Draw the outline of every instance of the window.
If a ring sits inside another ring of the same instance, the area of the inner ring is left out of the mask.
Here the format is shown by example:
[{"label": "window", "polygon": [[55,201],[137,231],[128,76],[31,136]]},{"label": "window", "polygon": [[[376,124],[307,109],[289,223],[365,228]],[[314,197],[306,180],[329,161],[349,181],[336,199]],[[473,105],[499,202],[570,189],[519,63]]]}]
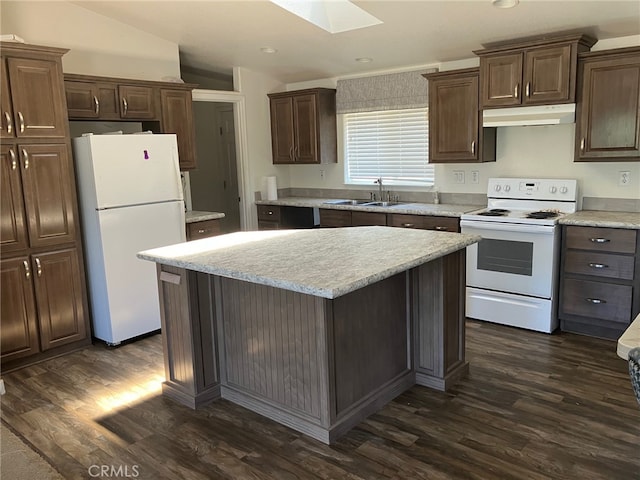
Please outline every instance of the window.
[{"label": "window", "polygon": [[428,107],[393,110],[383,110],[343,114],[344,149],[345,165],[345,184],[371,184],[378,178],[382,178],[385,184],[394,185],[406,185],[429,186],[434,185],[434,167],[428,164]]}]

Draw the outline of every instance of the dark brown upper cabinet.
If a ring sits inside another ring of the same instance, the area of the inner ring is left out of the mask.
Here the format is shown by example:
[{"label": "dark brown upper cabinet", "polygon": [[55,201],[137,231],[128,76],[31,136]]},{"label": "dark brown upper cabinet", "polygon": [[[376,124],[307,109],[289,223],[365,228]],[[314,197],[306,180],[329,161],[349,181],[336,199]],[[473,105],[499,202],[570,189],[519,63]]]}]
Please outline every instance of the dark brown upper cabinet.
[{"label": "dark brown upper cabinet", "polygon": [[269,94],[270,105],[273,164],[312,164],[337,163],[336,120],[335,89],[316,88],[304,90]]},{"label": "dark brown upper cabinet", "polygon": [[478,93],[478,68],[424,74],[429,82],[429,163],[467,163],[496,161],[496,128],[482,128],[482,114],[479,108]]},{"label": "dark brown upper cabinet", "polygon": [[144,84],[140,85],[121,79],[115,79],[69,74],[65,74],[65,90],[69,119],[127,120],[155,120],[158,116],[158,91],[151,86]]},{"label": "dark brown upper cabinet", "polygon": [[491,108],[566,103],[571,103],[575,101],[577,63],[577,53],[588,51],[595,42],[593,38],[583,35],[570,35],[561,37],[529,39],[487,45],[485,49],[473,52],[480,57],[480,109]]},{"label": "dark brown upper cabinet", "polygon": [[576,117],[576,134],[575,161],[599,162],[604,161],[640,161],[640,46],[613,50],[592,52],[579,55],[579,86]]},{"label": "dark brown upper cabinet", "polygon": [[161,129],[163,133],[175,133],[177,137],[179,160],[181,170],[195,169],[197,165],[196,157],[195,134],[193,117],[192,96],[191,90],[160,89],[161,103]]},{"label": "dark brown upper cabinet", "polygon": [[188,84],[114,78],[72,74],[65,74],[64,81],[69,120],[143,121],[143,128],[159,133],[176,133],[178,147],[180,168],[186,171],[197,167],[191,90],[197,85]]},{"label": "dark brown upper cabinet", "polygon": [[50,61],[46,59],[2,57],[2,80],[0,85],[2,102],[2,117],[0,134],[2,138],[60,138],[64,139],[67,134],[67,122],[64,112],[64,99],[61,94],[62,88],[61,73],[59,63],[54,60]]}]

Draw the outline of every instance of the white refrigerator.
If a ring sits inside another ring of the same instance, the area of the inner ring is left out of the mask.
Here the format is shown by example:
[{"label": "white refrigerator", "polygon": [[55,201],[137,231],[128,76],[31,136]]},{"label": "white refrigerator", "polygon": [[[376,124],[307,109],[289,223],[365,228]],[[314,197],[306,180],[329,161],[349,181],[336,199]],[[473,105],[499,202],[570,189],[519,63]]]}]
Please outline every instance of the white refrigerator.
[{"label": "white refrigerator", "polygon": [[111,345],[160,329],[160,313],[155,263],[137,259],[136,254],[143,250],[185,242],[184,206],[175,135],[136,134],[102,135],[87,134],[73,140],[89,292],[92,314],[93,336]]}]

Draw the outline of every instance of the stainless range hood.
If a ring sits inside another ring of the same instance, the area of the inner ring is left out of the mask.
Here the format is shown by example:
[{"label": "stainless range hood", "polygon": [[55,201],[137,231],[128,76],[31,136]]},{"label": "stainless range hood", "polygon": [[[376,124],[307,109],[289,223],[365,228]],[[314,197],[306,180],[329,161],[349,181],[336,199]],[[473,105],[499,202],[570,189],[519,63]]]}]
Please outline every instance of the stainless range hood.
[{"label": "stainless range hood", "polygon": [[575,104],[544,105],[539,106],[515,107],[483,110],[483,127],[523,126],[542,125],[551,125],[571,123],[575,123]]}]

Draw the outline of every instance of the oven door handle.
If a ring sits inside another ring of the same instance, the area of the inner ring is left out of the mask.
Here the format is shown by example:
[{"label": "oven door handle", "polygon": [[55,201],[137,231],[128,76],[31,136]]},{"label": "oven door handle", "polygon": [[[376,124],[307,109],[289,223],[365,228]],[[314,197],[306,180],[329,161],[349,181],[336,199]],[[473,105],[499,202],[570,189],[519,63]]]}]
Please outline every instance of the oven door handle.
[{"label": "oven door handle", "polygon": [[556,226],[551,225],[531,225],[511,223],[491,222],[481,222],[465,220],[461,220],[460,225],[461,229],[467,227],[476,230],[497,231],[520,232],[525,233],[546,234],[553,235]]}]

